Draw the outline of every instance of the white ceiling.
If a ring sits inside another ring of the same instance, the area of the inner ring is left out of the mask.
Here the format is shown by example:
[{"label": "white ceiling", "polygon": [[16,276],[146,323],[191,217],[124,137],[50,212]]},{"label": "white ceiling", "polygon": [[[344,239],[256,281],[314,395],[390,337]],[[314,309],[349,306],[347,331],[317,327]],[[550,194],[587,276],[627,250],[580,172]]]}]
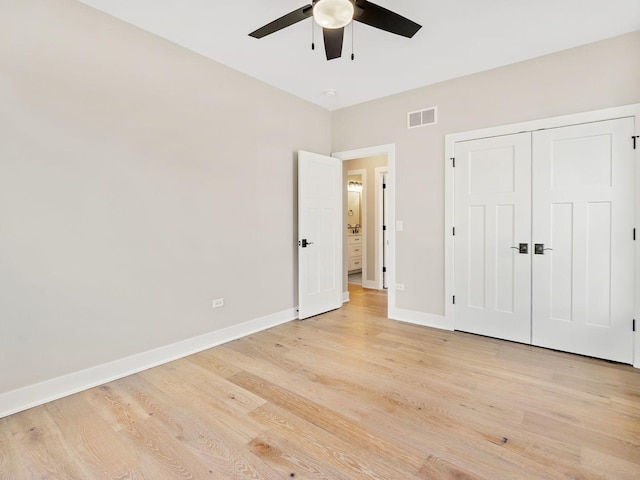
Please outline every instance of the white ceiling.
[{"label": "white ceiling", "polygon": [[[359,23],[355,24],[355,61],[351,61],[351,27],[347,27],[342,59],[326,61],[320,28],[316,28],[316,51],[311,50],[312,18],[259,40],[249,37],[248,33],[281,16],[307,4],[310,0],[79,0],[84,3],[309,101],[332,110],[449,79],[536,57],[640,29],[640,0],[375,0],[377,4],[411,19],[423,26],[413,39],[407,39]],[[329,89],[336,89],[335,97],[327,97],[322,93]]]}]

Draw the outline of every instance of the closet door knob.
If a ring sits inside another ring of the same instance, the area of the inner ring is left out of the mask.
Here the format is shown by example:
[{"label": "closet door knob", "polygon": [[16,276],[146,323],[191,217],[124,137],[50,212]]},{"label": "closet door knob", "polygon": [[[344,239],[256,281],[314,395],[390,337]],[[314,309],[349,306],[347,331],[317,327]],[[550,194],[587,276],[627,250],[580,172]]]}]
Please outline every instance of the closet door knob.
[{"label": "closet door knob", "polygon": [[545,249],[544,244],[535,244],[534,247],[534,253],[538,255],[544,255],[544,251],[549,250],[554,250],[551,248],[546,248]]},{"label": "closet door knob", "polygon": [[520,243],[518,247],[511,247],[511,249],[515,249],[519,251],[520,254],[528,254],[528,244],[526,243]]}]

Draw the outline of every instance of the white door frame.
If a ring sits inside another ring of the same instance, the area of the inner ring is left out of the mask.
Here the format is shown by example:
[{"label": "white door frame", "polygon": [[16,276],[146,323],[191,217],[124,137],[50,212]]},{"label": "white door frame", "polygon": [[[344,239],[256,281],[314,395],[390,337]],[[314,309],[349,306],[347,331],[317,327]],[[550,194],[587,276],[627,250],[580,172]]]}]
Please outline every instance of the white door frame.
[{"label": "white door frame", "polygon": [[[452,165],[456,142],[513,134],[525,131],[531,131],[568,126],[627,117],[635,117],[635,134],[640,136],[640,103],[604,109],[513,124],[446,135],[445,140],[445,234],[445,294],[444,298],[445,314],[445,329],[454,330],[454,307],[452,299],[454,294],[454,244],[453,240],[454,188],[454,169]],[[640,139],[638,139],[635,154],[636,167],[635,178],[635,188],[636,194],[634,199],[636,228],[640,228],[640,195],[638,191],[640,187]],[[636,328],[634,336],[634,366],[640,369],[640,328]],[[634,317],[640,322],[640,281],[635,281]],[[635,246],[635,275],[636,279],[640,278],[640,237]]]},{"label": "white door frame", "polygon": [[[343,161],[381,155],[386,155],[388,172],[387,180],[388,196],[389,201],[388,210],[388,220],[389,225],[395,225],[395,168],[396,158],[395,154],[396,148],[395,144],[382,145],[334,153],[331,155]],[[388,285],[395,285],[395,229],[390,227],[388,232],[389,242],[389,256],[387,268],[388,274]],[[388,316],[392,318],[396,307],[395,289],[388,287]],[[348,299],[348,292],[346,292],[345,301]],[[346,242],[346,227],[344,234]]]}]

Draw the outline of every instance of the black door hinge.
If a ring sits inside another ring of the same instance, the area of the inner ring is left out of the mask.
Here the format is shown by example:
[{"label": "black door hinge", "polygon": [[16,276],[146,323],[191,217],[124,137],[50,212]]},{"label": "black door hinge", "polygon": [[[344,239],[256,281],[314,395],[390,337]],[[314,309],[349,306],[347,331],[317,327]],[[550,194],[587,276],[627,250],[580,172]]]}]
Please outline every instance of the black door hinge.
[{"label": "black door hinge", "polygon": [[386,267],[383,267],[383,273],[386,273],[387,271]]},{"label": "black door hinge", "polygon": [[633,239],[635,242],[636,238],[636,228],[634,228],[633,231]]},{"label": "black door hinge", "polygon": [[455,306],[455,294],[452,299],[452,302]]},{"label": "black door hinge", "polygon": [[385,225],[383,225],[383,231],[386,231],[387,230],[387,226]]},{"label": "black door hinge", "polygon": [[387,188],[386,183],[383,183],[382,188],[385,189]]},{"label": "black door hinge", "polygon": [[635,135],[637,136],[632,136],[633,142],[633,148],[634,150],[637,149],[637,139],[640,138],[640,136],[639,136]]},{"label": "black door hinge", "polygon": [[453,236],[455,236],[455,228],[454,226],[452,230],[453,230],[452,234],[453,232]]},{"label": "black door hinge", "polygon": [[453,157],[449,159],[452,161],[452,165],[454,169],[455,167],[455,158]]},{"label": "black door hinge", "polygon": [[636,322],[634,318],[633,320],[633,324],[632,331],[635,332],[636,330]]}]

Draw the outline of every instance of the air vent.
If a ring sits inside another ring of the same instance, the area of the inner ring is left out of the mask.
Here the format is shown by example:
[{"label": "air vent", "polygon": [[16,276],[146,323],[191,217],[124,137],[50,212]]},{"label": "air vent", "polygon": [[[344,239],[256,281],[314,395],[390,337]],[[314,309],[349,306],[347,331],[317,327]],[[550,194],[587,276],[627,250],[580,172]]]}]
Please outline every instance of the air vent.
[{"label": "air vent", "polygon": [[416,128],[437,123],[437,107],[429,107],[431,108],[410,112],[409,112],[407,117],[408,121],[408,129]]}]

